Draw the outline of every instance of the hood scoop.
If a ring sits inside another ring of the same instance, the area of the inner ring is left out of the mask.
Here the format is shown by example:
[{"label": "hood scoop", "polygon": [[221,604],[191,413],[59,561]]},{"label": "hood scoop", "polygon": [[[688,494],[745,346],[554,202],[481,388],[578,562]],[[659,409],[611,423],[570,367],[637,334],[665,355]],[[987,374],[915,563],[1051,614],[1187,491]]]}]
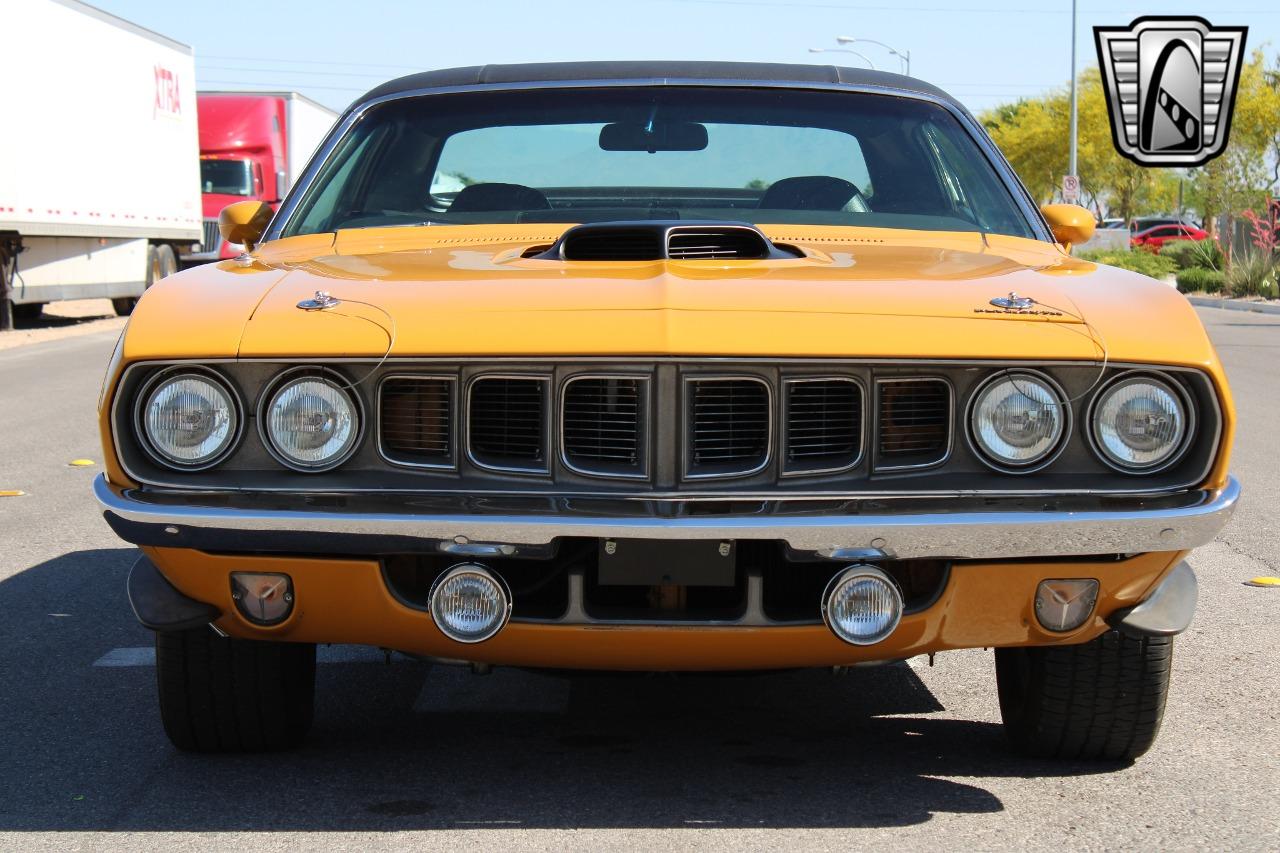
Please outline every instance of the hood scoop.
[{"label": "hood scoop", "polygon": [[671,221],[656,220],[591,223],[576,226],[570,229],[549,249],[532,257],[547,260],[586,261],[723,260],[760,260],[804,257],[797,250],[772,243],[759,229],[747,223]]}]

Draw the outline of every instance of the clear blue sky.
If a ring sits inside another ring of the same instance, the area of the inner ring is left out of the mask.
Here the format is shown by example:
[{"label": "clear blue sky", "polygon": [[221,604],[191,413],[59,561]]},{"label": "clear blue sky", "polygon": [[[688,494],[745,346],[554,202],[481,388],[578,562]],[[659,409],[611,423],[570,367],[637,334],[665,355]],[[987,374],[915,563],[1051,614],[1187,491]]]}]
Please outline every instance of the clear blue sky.
[{"label": "clear blue sky", "polygon": [[[836,47],[836,35],[872,38],[911,54],[912,74],[943,87],[976,111],[1065,84],[1069,77],[1070,0],[797,0],[791,3],[762,0],[394,0],[222,0],[213,4],[166,0],[90,0],[104,10],[195,47],[199,88],[295,90],[338,110],[383,80],[420,70],[485,63],[617,59],[710,59],[865,65],[858,57],[842,53],[810,54],[808,47]],[[1280,3],[1275,0],[1220,0],[1221,6],[1184,0],[1142,3],[1131,0],[1080,0],[1078,58],[1081,67],[1095,62],[1091,26],[1124,25],[1141,14],[1200,14],[1216,24],[1249,26],[1247,49],[1268,43],[1270,53],[1280,47]],[[851,45],[883,70],[898,70],[898,59],[874,44]]]}]

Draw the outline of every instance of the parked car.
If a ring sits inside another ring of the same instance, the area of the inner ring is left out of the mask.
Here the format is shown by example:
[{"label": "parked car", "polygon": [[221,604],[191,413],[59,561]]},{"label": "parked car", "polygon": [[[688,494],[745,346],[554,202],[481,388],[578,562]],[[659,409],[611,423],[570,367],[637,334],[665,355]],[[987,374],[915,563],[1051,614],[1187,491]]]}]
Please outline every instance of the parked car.
[{"label": "parked car", "polygon": [[1208,233],[1202,229],[1183,224],[1166,224],[1149,228],[1133,235],[1130,240],[1131,248],[1141,248],[1157,251],[1167,242],[1174,240],[1202,240],[1208,238]]},{"label": "parked car", "polygon": [[1234,415],[1223,369],[1191,306],[1159,281],[1069,257],[1095,226],[1088,210],[1056,204],[1039,210],[971,113],[933,85],[897,75],[828,67],[679,62],[510,65],[434,71],[380,85],[347,110],[279,211],[249,200],[221,212],[221,234],[249,254],[178,273],[144,295],[111,360],[99,412],[106,471],[94,488],[111,528],[143,549],[127,583],[137,618],[156,633],[160,713],[170,740],[187,751],[281,748],[301,741],[312,719],[316,643],[362,643],[433,660],[555,669],[690,671],[856,666],[962,649],[993,648],[1002,716],[1014,745],[1032,755],[1127,761],[1155,739],[1168,691],[1173,638],[1191,622],[1197,592],[1186,552],[1213,539],[1235,506],[1240,487],[1228,473]]},{"label": "parked car", "polygon": [[1133,218],[1128,225],[1131,233],[1137,233],[1161,225],[1185,225],[1199,228],[1199,224],[1188,218],[1167,216],[1146,216]]},{"label": "parked car", "polygon": [[1106,218],[1101,221],[1099,228],[1103,230],[1124,229],[1126,225],[1124,218]]}]

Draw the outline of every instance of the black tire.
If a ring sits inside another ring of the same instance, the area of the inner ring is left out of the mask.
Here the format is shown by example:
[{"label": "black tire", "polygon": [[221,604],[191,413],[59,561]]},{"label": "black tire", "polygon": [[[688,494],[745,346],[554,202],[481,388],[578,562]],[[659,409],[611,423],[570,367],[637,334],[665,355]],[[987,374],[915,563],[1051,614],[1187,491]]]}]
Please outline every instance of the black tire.
[{"label": "black tire", "polygon": [[241,640],[218,637],[209,627],[194,630],[156,633],[156,660],[161,717],[166,734],[174,745],[184,751],[214,753],[269,751],[290,748],[303,741],[312,724],[315,677],[315,645]]},{"label": "black tire", "polygon": [[[170,246],[162,244],[149,246],[146,275],[144,289],[149,288],[157,281],[178,271],[177,257]],[[111,300],[113,309],[118,316],[129,316],[138,302],[138,297],[118,297]]]},{"label": "black tire", "polygon": [[1174,638],[1134,638],[1112,630],[1090,643],[1068,646],[996,649],[995,656],[999,699],[1005,731],[1016,748],[1028,756],[1044,758],[1130,762],[1145,753],[1155,741],[1162,720],[1170,679]]}]

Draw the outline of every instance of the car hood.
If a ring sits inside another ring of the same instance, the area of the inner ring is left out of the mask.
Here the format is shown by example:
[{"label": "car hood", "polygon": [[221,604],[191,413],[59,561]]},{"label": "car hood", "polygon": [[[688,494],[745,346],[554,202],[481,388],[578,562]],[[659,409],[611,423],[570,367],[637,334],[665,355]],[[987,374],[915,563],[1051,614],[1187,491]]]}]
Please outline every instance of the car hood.
[{"label": "car hood", "polygon": [[[763,227],[770,238],[797,248],[803,257],[760,261],[571,262],[524,257],[554,242],[564,227],[519,225],[366,229],[277,240],[245,258],[191,270],[161,282],[142,299],[130,325],[125,357],[381,357],[390,348],[393,356],[632,355],[1096,359],[1105,348],[1111,360],[1204,364],[1213,352],[1187,302],[1171,287],[1134,274],[1073,259],[1047,243],[992,235],[839,228]],[[990,301],[1013,292],[1037,300],[1027,312],[1006,311]],[[297,308],[320,290],[341,302],[324,312]]]}]

